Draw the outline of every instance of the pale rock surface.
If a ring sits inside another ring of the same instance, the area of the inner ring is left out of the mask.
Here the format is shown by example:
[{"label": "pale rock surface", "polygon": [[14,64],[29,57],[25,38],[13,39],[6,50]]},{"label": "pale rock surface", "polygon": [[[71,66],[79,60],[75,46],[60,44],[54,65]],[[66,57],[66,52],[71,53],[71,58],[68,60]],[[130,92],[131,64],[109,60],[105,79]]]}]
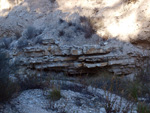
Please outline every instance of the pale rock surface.
[{"label": "pale rock surface", "polygon": [[[116,100],[114,105],[112,109],[115,109],[116,107],[120,107],[120,111],[118,111],[118,113],[122,113],[122,109],[127,107],[128,104],[133,105],[131,108],[131,105],[128,109],[128,111],[129,113],[131,109],[133,113],[137,113],[136,111],[136,107],[133,103],[128,101],[121,97],[103,90],[102,89],[94,88],[90,86],[87,88],[81,85],[82,84],[77,84],[72,82],[66,81],[57,81],[57,80],[54,82],[61,85],[61,93],[62,97],[57,101],[51,101],[47,96],[51,90],[44,91],[39,89],[35,89],[23,91],[19,96],[11,100],[9,104],[6,104],[3,110],[3,112],[8,113],[6,112],[13,113],[60,113],[64,112],[69,113],[77,112],[80,113],[93,113],[91,112],[98,113],[106,113],[105,107],[106,103],[106,99],[108,95],[109,98],[112,103],[115,99]],[[121,101],[121,105],[120,103]]]},{"label": "pale rock surface", "polygon": [[42,28],[48,26],[53,23],[55,24],[56,22],[59,17],[63,18],[67,21],[77,21],[77,13],[81,16],[90,16],[95,22],[95,26],[99,27],[98,28],[97,33],[98,34],[103,37],[112,38],[117,37],[117,39],[124,41],[129,41],[140,44],[148,45],[150,41],[149,36],[149,24],[150,26],[149,19],[150,10],[149,6],[150,2],[149,0],[137,0],[137,2],[133,3],[128,3],[129,0],[113,0],[108,2],[107,0],[75,0],[77,1],[71,0],[57,0],[53,3],[49,0],[14,0],[0,0],[1,5],[0,6],[0,20],[1,24],[0,27],[0,36],[9,36],[15,33],[15,32],[19,32],[23,31],[23,29],[31,25]]},{"label": "pale rock surface", "polygon": [[[26,74],[31,69],[33,69],[38,70],[43,69],[68,72],[70,74],[75,74],[90,73],[94,73],[98,72],[96,70],[104,69],[117,75],[134,75],[138,74],[141,70],[147,67],[149,63],[149,50],[144,50],[135,46],[130,43],[127,43],[119,41],[114,39],[110,39],[106,41],[101,41],[101,43],[106,43],[102,45],[96,45],[88,44],[83,41],[80,43],[76,42],[73,47],[72,44],[65,44],[63,43],[67,43],[62,39],[59,40],[50,38],[43,38],[41,44],[38,44],[31,46],[23,48],[22,52],[18,55],[16,55],[18,51],[14,51],[11,55],[15,58],[19,58],[20,60],[20,64],[26,69],[23,69],[27,71],[23,73]],[[19,74],[23,74],[22,72]]]}]

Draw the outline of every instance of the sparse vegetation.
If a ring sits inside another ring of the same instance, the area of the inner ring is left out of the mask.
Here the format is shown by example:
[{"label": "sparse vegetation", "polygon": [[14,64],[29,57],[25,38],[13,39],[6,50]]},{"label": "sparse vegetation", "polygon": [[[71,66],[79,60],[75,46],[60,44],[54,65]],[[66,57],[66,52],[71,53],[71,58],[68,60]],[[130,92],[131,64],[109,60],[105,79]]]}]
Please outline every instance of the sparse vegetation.
[{"label": "sparse vegetation", "polygon": [[137,112],[140,113],[150,113],[150,104],[149,106],[142,102],[140,102],[139,104],[138,102],[137,108]]},{"label": "sparse vegetation", "polygon": [[29,76],[22,81],[21,82],[20,84],[22,89],[24,90],[29,89],[38,89],[42,88],[42,82],[41,78],[36,76],[37,75],[31,75]]},{"label": "sparse vegetation", "polygon": [[59,19],[59,23],[64,25],[60,25],[62,26],[61,27],[63,26],[64,29],[60,28],[62,29],[60,31],[59,29],[58,36],[61,37],[63,36],[67,38],[68,41],[68,38],[76,37],[80,35],[78,34],[80,34],[86,38],[91,38],[92,36],[95,32],[94,25],[93,27],[92,19],[90,18],[86,18],[88,17],[81,16],[80,19],[79,23],[74,22],[70,21],[66,22],[65,20],[61,19]]},{"label": "sparse vegetation", "polygon": [[43,31],[39,29],[34,28],[36,27],[30,26],[26,29],[27,30],[23,32],[23,34],[24,38],[31,39],[36,37],[42,33]]},{"label": "sparse vegetation", "polygon": [[36,29],[35,27],[29,26],[27,29],[26,33],[26,37],[27,39],[31,39],[31,38],[35,37]]},{"label": "sparse vegetation", "polygon": [[26,39],[20,39],[18,42],[18,46],[17,44],[18,49],[21,49],[27,46],[28,46],[28,40]]},{"label": "sparse vegetation", "polygon": [[81,83],[87,85],[93,85],[91,86],[101,88],[107,90],[108,90],[114,93],[125,97],[131,100],[132,99],[133,101],[137,101],[139,97],[145,97],[145,96],[150,94],[149,83],[144,82],[143,84],[142,82],[142,78],[139,82],[138,77],[137,79],[133,81],[124,80],[122,79],[124,78],[115,76],[111,73],[107,72],[103,71],[105,72],[101,72],[97,74],[99,75],[95,75],[89,76],[89,75],[85,77],[82,76],[81,78],[79,77],[80,84]]},{"label": "sparse vegetation", "polygon": [[55,88],[53,90],[49,92],[48,99],[49,97],[52,101],[56,101],[60,99],[61,98],[61,94],[60,90],[59,90]]},{"label": "sparse vegetation", "polygon": [[[118,39],[124,39],[133,38],[133,36],[141,37],[143,32],[148,33],[145,27],[148,27],[147,15],[146,8],[142,6],[142,10],[133,10],[140,6],[132,4],[138,2],[138,0],[128,0],[124,5],[124,1],[118,2],[114,4],[100,0],[94,1],[86,1],[84,5],[80,2],[69,1],[69,4],[74,4],[67,9],[73,10],[70,12],[66,12],[68,3],[61,7],[60,5],[64,2],[60,2],[54,7],[52,5],[41,8],[46,2],[42,4],[37,4],[32,7],[33,3],[29,2],[25,5],[29,5],[30,11],[29,13],[24,6],[23,8],[24,2],[10,7],[10,12],[6,9],[1,11],[7,14],[2,14],[1,21],[7,19],[6,29],[13,29],[13,25],[18,29],[23,29],[26,22],[27,26],[32,21],[35,26],[41,27],[45,28],[43,35],[39,35],[43,32],[32,26],[28,27],[24,33],[17,32],[13,32],[16,37],[14,41],[12,38],[3,38],[0,47],[6,49],[13,48],[12,51],[7,50],[15,59],[20,58],[23,63],[19,64],[24,68],[34,70],[41,68],[46,72],[53,71],[67,71],[72,74],[80,73],[80,68],[83,72],[90,72],[90,70],[98,69],[101,71],[96,75],[86,75],[88,76],[81,75],[78,81],[84,85],[78,84],[80,86],[71,85],[71,80],[60,80],[61,83],[66,82],[66,87],[61,89],[50,86],[50,78],[42,78],[41,74],[35,74],[19,72],[27,75],[24,79],[22,75],[20,75],[24,80],[18,79],[20,85],[10,80],[10,75],[15,72],[9,62],[9,58],[6,53],[0,52],[0,103],[8,100],[20,89],[24,90],[33,89],[38,89],[51,88],[48,96],[52,102],[59,100],[61,98],[62,102],[68,99],[72,99],[71,101],[76,102],[76,106],[82,108],[84,104],[81,97],[85,95],[89,97],[85,103],[91,102],[91,105],[86,104],[89,108],[96,109],[96,105],[103,104],[100,100],[100,96],[101,96],[96,88],[102,89],[109,92],[105,94],[104,107],[107,113],[126,113],[131,110],[133,105],[130,101],[137,105],[137,113],[150,113],[150,72],[150,64],[145,68],[143,63],[143,68],[134,81],[123,80],[125,75],[120,76],[116,76],[112,73],[103,70],[102,67],[106,68],[110,68],[111,71],[118,74],[130,74],[135,72],[134,67],[140,68],[141,63],[135,63],[146,58],[149,50],[145,50],[133,45],[128,42],[124,42]],[[111,95],[113,93],[119,95],[119,97],[128,99],[124,106],[122,106],[122,101]],[[136,34],[132,34],[132,28],[125,32],[121,28],[123,27],[134,27],[133,31],[140,30]],[[21,52],[17,50],[29,46],[34,46]],[[49,4],[55,4],[57,0],[48,0]],[[90,84],[94,90],[92,92],[87,92]],[[82,16],[78,19],[81,14],[90,15],[95,18]],[[41,90],[39,97],[40,99],[46,91]],[[70,94],[68,97],[62,98],[61,92],[63,94]],[[24,12],[27,17],[21,21]],[[12,20],[16,18],[11,14],[14,14],[18,16],[16,21]],[[129,14],[132,19],[132,15],[136,17],[136,18],[130,21]],[[141,42],[144,44],[147,40],[145,37]],[[109,39],[111,33],[114,39]],[[102,40],[101,35],[105,39],[109,41]],[[102,4],[96,4],[96,2],[102,2]],[[67,20],[57,19],[61,17]],[[130,7],[123,7],[125,5],[132,6]],[[93,37],[92,41],[87,39]],[[131,50],[124,50],[127,48],[131,48]],[[117,100],[119,100],[119,104],[116,105]],[[73,105],[74,104],[68,102],[67,104]],[[3,23],[1,27],[4,27],[5,23]],[[84,41],[83,37],[88,38]],[[12,25],[8,25],[8,24],[14,22]],[[130,37],[124,37],[129,34]],[[69,40],[67,44],[65,39]],[[40,45],[42,42],[43,37],[43,45]],[[142,2],[138,4],[144,5]],[[77,15],[77,11],[81,11]],[[145,20],[141,17],[145,16]],[[93,102],[97,100],[101,102]],[[139,12],[142,14],[139,17]],[[146,12],[145,15],[141,12]],[[47,109],[47,106],[42,108]],[[32,14],[33,18],[30,18]],[[131,25],[127,25],[131,22]],[[57,52],[61,51],[60,54]],[[58,39],[59,37],[63,39]],[[78,98],[73,99],[78,96]]]},{"label": "sparse vegetation", "polygon": [[68,22],[68,26],[72,26],[74,24],[72,22]]},{"label": "sparse vegetation", "polygon": [[59,31],[59,34],[58,34],[60,37],[65,35],[65,32],[63,30]]},{"label": "sparse vegetation", "polygon": [[1,48],[9,49],[10,45],[13,40],[12,38],[8,38],[6,37],[1,39],[1,45],[2,43]]},{"label": "sparse vegetation", "polygon": [[57,0],[48,0],[52,3],[53,3]]},{"label": "sparse vegetation", "polygon": [[29,75],[28,76],[23,79],[25,80],[21,80],[20,77],[16,77],[18,78],[20,82],[20,86],[22,90],[33,89],[40,89],[49,88],[49,85],[50,77],[46,75],[48,74],[43,73],[42,72],[40,76],[37,75],[37,73]]},{"label": "sparse vegetation", "polygon": [[[97,76],[95,75],[89,76],[88,74],[86,77],[80,76],[79,79],[80,83],[81,83],[87,86],[90,85],[92,85],[94,87],[101,88],[105,90],[115,94],[120,95],[120,97],[123,97],[130,101],[135,102],[140,102],[144,100],[141,100],[139,99],[142,98],[148,99],[148,100],[145,100],[146,101],[144,105],[145,106],[138,106],[138,112],[140,109],[140,112],[138,113],[148,113],[147,110],[148,107],[144,107],[147,106],[148,106],[149,100],[149,99],[150,98],[146,98],[149,97],[150,93],[149,84],[147,76],[143,73],[143,74],[146,79],[143,78],[143,76],[141,80],[138,76],[137,76],[136,80],[132,81],[129,81],[125,80],[121,77],[113,76],[113,74],[109,73],[105,71],[104,72],[100,72]],[[108,93],[108,95],[106,95],[107,99],[106,98],[107,102],[105,106],[106,111],[112,113],[110,112],[118,113],[116,112],[121,109],[119,107],[121,107],[120,104],[117,109],[116,107],[115,109],[114,104],[116,101],[114,98],[113,101],[111,97]],[[127,103],[124,109],[123,108],[124,113],[132,109],[133,104],[129,103]]]},{"label": "sparse vegetation", "polygon": [[123,99],[122,96],[120,100],[119,98],[119,102],[117,97],[113,97],[112,94],[111,95],[108,91],[106,94],[106,102],[105,106],[104,106],[107,113],[127,113],[132,111],[133,107],[133,103],[132,103],[129,101],[126,102],[126,103],[121,100]]},{"label": "sparse vegetation", "polygon": [[81,25],[83,28],[85,34],[85,38],[90,38],[95,32],[94,26],[92,22],[92,20],[89,16],[88,18],[83,16],[81,16],[80,19]]},{"label": "sparse vegetation", "polygon": [[64,22],[64,20],[60,18],[59,21],[60,24]]},{"label": "sparse vegetation", "polygon": [[141,86],[138,82],[129,82],[129,84],[125,87],[126,89],[125,88],[126,92],[126,93],[129,97],[130,98],[135,101],[139,100],[138,99],[139,93],[141,93],[141,88],[140,90]]},{"label": "sparse vegetation", "polygon": [[11,73],[15,73],[13,69],[14,68],[16,67],[13,65],[11,66],[9,63],[9,57],[6,55],[7,54],[0,51],[0,102],[3,102],[9,100],[15,92],[17,92],[19,88],[19,85],[16,83],[10,80],[9,76]]},{"label": "sparse vegetation", "polygon": [[21,36],[21,33],[18,31],[17,32],[16,30],[15,35],[18,40]]}]

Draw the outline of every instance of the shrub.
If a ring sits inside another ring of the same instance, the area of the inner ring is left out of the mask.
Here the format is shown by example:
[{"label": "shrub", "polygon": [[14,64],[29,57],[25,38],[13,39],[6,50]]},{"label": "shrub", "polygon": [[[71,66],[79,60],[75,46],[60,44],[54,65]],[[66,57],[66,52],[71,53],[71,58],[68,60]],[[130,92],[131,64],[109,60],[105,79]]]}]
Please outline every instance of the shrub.
[{"label": "shrub", "polygon": [[[150,68],[149,60],[150,58],[146,58],[148,59],[145,59],[146,63],[147,63],[145,67],[142,68],[144,69],[141,69],[139,73],[136,75],[136,79],[132,82],[128,83],[127,88],[128,90],[127,91],[131,92],[130,94],[130,96],[132,92],[132,96],[138,98],[136,97],[140,98],[138,97],[142,98],[146,98],[149,99],[146,97],[150,97],[150,78],[149,74],[150,76],[150,71],[149,66]],[[143,64],[145,64],[144,62]]]},{"label": "shrub", "polygon": [[75,26],[75,24],[71,22],[68,22],[68,26]]},{"label": "shrub", "polygon": [[17,32],[16,30],[15,35],[18,40],[21,36],[21,33],[18,31]]},{"label": "shrub", "polygon": [[53,3],[57,0],[50,0],[51,3]]},{"label": "shrub", "polygon": [[[51,87],[49,86],[50,76],[46,75],[48,74],[44,72],[40,72],[36,70],[34,73],[32,69],[31,71],[33,72],[28,72],[33,74],[31,74],[23,77],[23,78],[19,76],[16,76],[19,81],[20,86],[21,90],[36,89],[43,89]],[[36,74],[39,73],[40,73],[40,76]]]},{"label": "shrub", "polygon": [[26,39],[31,39],[38,36],[38,35],[42,34],[43,30],[39,29],[34,28],[36,27],[30,26],[23,32],[23,37],[28,38]]},{"label": "shrub", "polygon": [[65,35],[65,32],[63,30],[59,31],[59,34],[58,34],[60,37]]},{"label": "shrub", "polygon": [[128,84],[126,88],[128,88],[126,90],[128,94],[129,98],[130,98],[136,101],[138,100],[139,92],[140,94],[140,84],[137,82],[132,82]]},{"label": "shrub", "polygon": [[65,22],[64,20],[60,18],[59,21],[60,25],[61,24]]},{"label": "shrub", "polygon": [[81,26],[83,27],[85,35],[85,38],[90,38],[95,32],[94,26],[92,22],[92,20],[89,16],[89,18],[82,16],[80,18]]},{"label": "shrub", "polygon": [[76,22],[68,21],[68,22],[62,19],[59,19],[60,28],[58,32],[58,37],[62,37],[62,36],[67,38],[67,41],[74,38],[78,37],[79,35],[84,37],[86,38],[90,38],[95,32],[94,28],[92,27],[94,27],[92,21],[92,19],[91,18],[83,17],[81,16],[79,21],[78,23]]},{"label": "shrub", "polygon": [[18,47],[20,49],[24,48],[24,47],[28,46],[28,42],[27,39],[20,39],[18,42],[17,48]]},{"label": "shrub", "polygon": [[2,45],[1,48],[9,49],[9,47],[12,41],[13,41],[12,38],[2,38],[1,43],[2,41]]},{"label": "shrub", "polygon": [[128,101],[126,102],[124,102],[122,96],[120,99],[116,97],[113,97],[112,94],[111,95],[108,91],[107,93],[105,93],[106,98],[106,102],[104,106],[105,109],[107,113],[128,113],[132,111],[133,110],[133,106],[134,104]]},{"label": "shrub", "polygon": [[14,67],[14,64],[12,67],[9,63],[9,58],[5,55],[7,54],[0,51],[0,102],[3,102],[9,100],[16,91],[18,90],[19,86],[18,87],[17,83],[12,82],[9,78],[9,74],[15,71],[11,69],[15,68]]},{"label": "shrub", "polygon": [[60,99],[61,98],[61,94],[60,90],[59,90],[55,88],[50,92],[49,91],[48,99],[49,97],[52,101],[56,101]]},{"label": "shrub", "polygon": [[[42,78],[37,76],[38,75],[31,75],[27,77],[22,81],[21,79],[20,82],[21,80],[20,85],[22,90],[33,89],[42,89],[44,86],[43,87],[44,83]],[[19,78],[18,77],[18,79],[19,79]]]},{"label": "shrub", "polygon": [[26,33],[26,38],[29,39],[33,38],[35,36],[36,30],[34,27],[31,26],[27,28]]}]

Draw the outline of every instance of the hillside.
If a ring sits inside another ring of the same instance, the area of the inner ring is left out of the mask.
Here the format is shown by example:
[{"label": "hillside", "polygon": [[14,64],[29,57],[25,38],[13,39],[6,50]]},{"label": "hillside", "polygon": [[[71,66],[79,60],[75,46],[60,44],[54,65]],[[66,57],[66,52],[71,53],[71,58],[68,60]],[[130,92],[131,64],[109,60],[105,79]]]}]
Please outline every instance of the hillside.
[{"label": "hillside", "polygon": [[[115,81],[111,82],[110,78],[114,80],[114,77],[118,80],[121,87],[121,91],[116,85],[111,92],[119,95],[118,100],[122,97],[127,97],[124,102],[132,100],[130,96],[134,96],[133,103],[135,103],[133,108],[136,109],[137,101],[144,98],[146,103],[150,101],[150,91],[149,87],[150,75],[150,21],[150,1],[148,0],[84,0],[8,0],[0,0],[0,52],[3,59],[3,52],[7,55],[4,57],[9,57],[9,63],[3,63],[11,66],[7,69],[9,73],[5,73],[3,65],[1,66],[0,75],[4,74],[13,80],[18,81],[20,90],[18,92],[24,91],[23,93],[10,102],[12,105],[21,98],[29,98],[27,97],[23,97],[31,93],[36,100],[36,91],[41,95],[45,92],[45,87],[50,87],[50,92],[53,88],[49,85],[53,79],[59,82],[59,78],[62,81],[68,80],[72,82],[73,78],[73,86],[78,88],[72,90],[70,86],[70,82],[62,85],[60,81],[59,91],[60,90],[64,96],[62,100],[59,100],[58,105],[55,106],[57,113],[61,109],[69,110],[69,103],[65,109],[60,105],[66,101],[66,95],[72,95],[74,99],[77,94],[83,102],[81,106],[86,103],[83,95],[91,97],[90,98],[86,97],[95,105],[95,103],[91,98],[96,98],[100,96],[104,103],[98,102],[102,109],[107,98],[104,94],[105,90],[108,90]],[[133,85],[138,84],[137,88],[132,88],[140,91],[136,94],[130,94],[127,87],[133,87],[124,85],[128,83]],[[24,105],[16,106],[17,111],[25,113],[32,112],[34,113],[34,110],[26,111],[27,108],[21,110]],[[88,90],[89,87],[98,87],[94,84],[97,83],[99,89],[95,90],[101,92],[97,94]],[[77,107],[71,109],[68,112],[79,109],[80,112],[87,112],[88,104],[83,111]],[[42,96],[37,100],[45,102],[44,108],[47,102]],[[99,106],[93,107],[89,107],[97,113]],[[13,64],[16,71],[10,69]],[[101,87],[108,84],[107,88]],[[5,105],[9,110],[10,105]],[[120,94],[123,90],[126,94]],[[70,103],[72,101],[70,96],[69,101]],[[28,108],[32,109],[32,104]],[[30,90],[31,89],[41,89],[39,90]],[[54,87],[57,84],[52,83]],[[82,87],[86,92],[80,89]],[[91,79],[92,83],[88,83]],[[104,83],[100,81],[104,79]],[[80,84],[76,86],[76,82]],[[68,88],[66,90],[63,85]],[[124,108],[124,104],[120,111]],[[36,105],[35,107],[35,111],[37,110]],[[79,101],[75,99],[74,102]],[[104,75],[107,78],[103,78]],[[70,89],[73,92],[69,92]],[[108,112],[106,108],[104,107],[106,111]],[[43,112],[47,112],[40,109]],[[137,109],[135,112],[139,112]],[[73,104],[72,106],[77,106]]]}]

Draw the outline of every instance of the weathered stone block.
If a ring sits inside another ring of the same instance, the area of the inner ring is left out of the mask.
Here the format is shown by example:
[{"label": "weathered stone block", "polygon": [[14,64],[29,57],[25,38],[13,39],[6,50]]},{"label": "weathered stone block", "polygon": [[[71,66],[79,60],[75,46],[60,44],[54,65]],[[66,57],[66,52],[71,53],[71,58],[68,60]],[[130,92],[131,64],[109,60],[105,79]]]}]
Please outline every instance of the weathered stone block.
[{"label": "weathered stone block", "polygon": [[83,54],[83,50],[80,48],[72,48],[71,51],[71,55],[82,55]]},{"label": "weathered stone block", "polygon": [[57,45],[53,45],[49,48],[51,48],[49,52],[53,55],[63,55],[61,50],[60,47],[56,46]]},{"label": "weathered stone block", "polygon": [[108,65],[108,63],[106,62],[102,63],[92,63],[94,64],[87,63],[83,63],[83,66],[89,68],[90,68],[103,67]]},{"label": "weathered stone block", "polygon": [[62,46],[64,47],[60,47],[61,51],[62,51],[62,55],[70,55],[70,47],[68,46]]},{"label": "weathered stone block", "polygon": [[55,40],[53,39],[46,39],[46,38],[42,40],[42,44],[45,45],[51,44],[55,44]]},{"label": "weathered stone block", "polygon": [[133,59],[124,59],[120,60],[119,58],[119,60],[115,59],[117,60],[108,61],[108,64],[111,65],[128,65],[135,64],[135,60]]}]

